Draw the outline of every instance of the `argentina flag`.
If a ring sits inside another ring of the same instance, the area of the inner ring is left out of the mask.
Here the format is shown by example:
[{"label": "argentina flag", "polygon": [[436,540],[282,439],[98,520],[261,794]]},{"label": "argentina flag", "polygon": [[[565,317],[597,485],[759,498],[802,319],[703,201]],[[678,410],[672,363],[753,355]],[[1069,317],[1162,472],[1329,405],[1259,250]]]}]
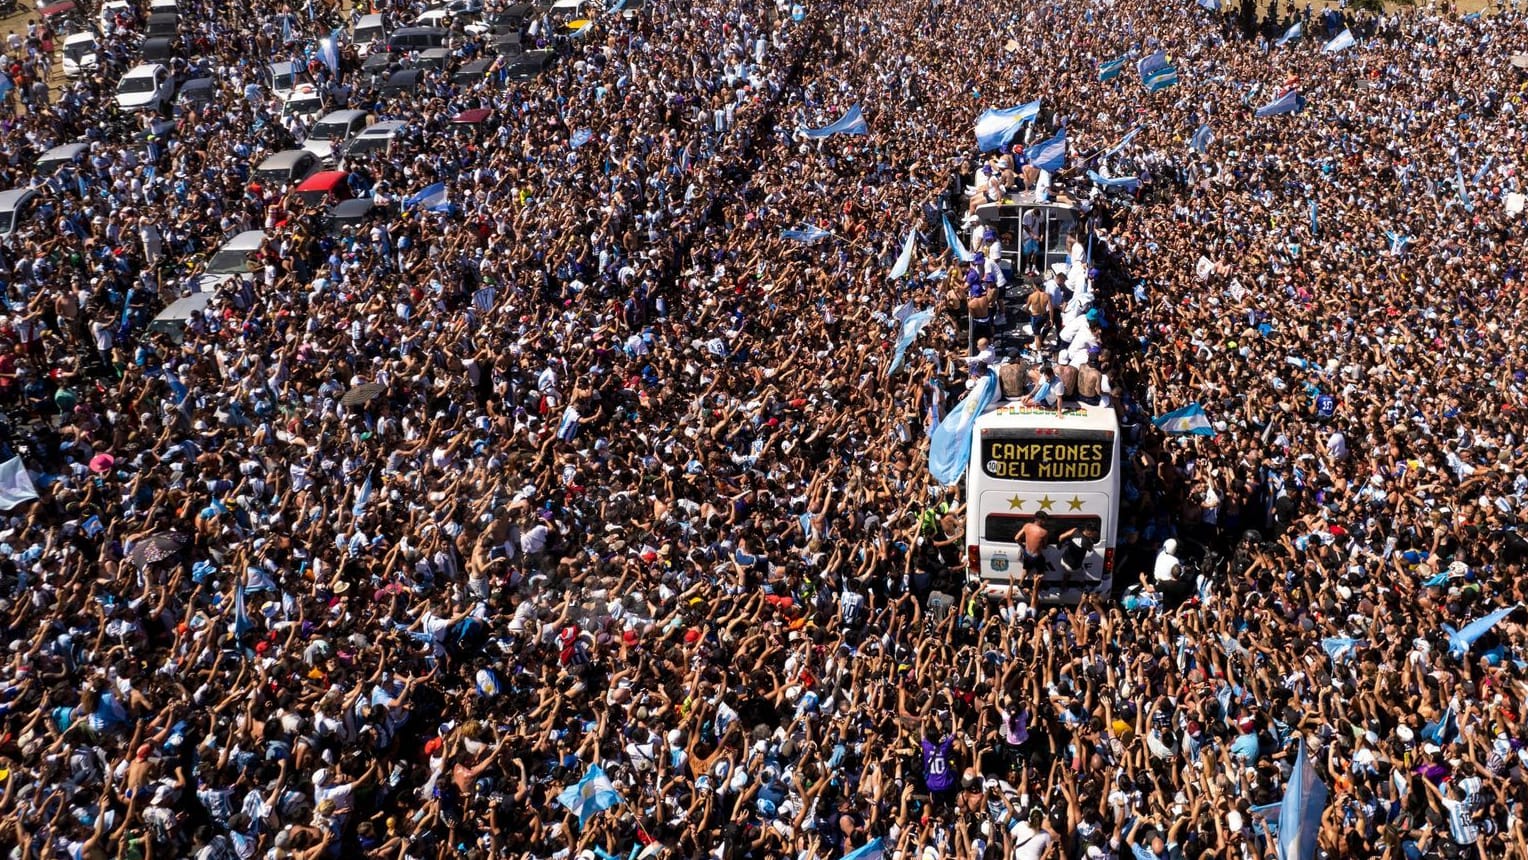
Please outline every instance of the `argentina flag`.
[{"label": "argentina flag", "polygon": [[1299,95],[1295,90],[1290,90],[1275,100],[1257,109],[1254,114],[1260,118],[1295,112],[1303,106]]},{"label": "argentina flag", "polygon": [[929,470],[932,477],[943,485],[954,484],[966,470],[970,454],[974,424],[995,398],[998,387],[997,373],[989,370],[975,385],[966,396],[930,433]]},{"label": "argentina flag", "polygon": [[599,764],[591,764],[586,773],[576,784],[567,788],[557,795],[557,803],[578,816],[580,826],[587,824],[588,820],[599,812],[612,808],[625,802]]},{"label": "argentina flag", "polygon": [[806,244],[812,244],[832,235],[829,232],[810,224],[805,224],[799,229],[790,229],[782,231],[781,238]]},{"label": "argentina flag", "polygon": [[896,280],[904,276],[909,269],[914,256],[917,233],[915,229],[910,231],[904,243],[902,251],[889,274],[889,279]]},{"label": "argentina flag", "polygon": [[947,215],[941,214],[942,225],[947,245],[952,253],[960,262],[967,263],[974,261],[975,255],[966,248],[953,227]]},{"label": "argentina flag", "polygon": [[901,329],[898,340],[895,346],[893,359],[888,368],[888,375],[896,372],[902,364],[907,349],[916,339],[918,335],[932,318],[934,313],[934,308],[924,310],[911,313],[901,321]]},{"label": "argentina flag", "polygon": [[1040,100],[1007,109],[984,111],[978,119],[974,131],[981,151],[985,152],[995,150],[1008,143],[1023,125],[1037,118],[1040,110]]},{"label": "argentina flag", "polygon": [[1304,742],[1299,740],[1296,760],[1281,802],[1279,817],[1280,827],[1277,839],[1278,852],[1282,860],[1315,860],[1317,853],[1317,837],[1329,794],[1329,790],[1316,773],[1310,762]]},{"label": "argentina flag", "polygon": [[1054,137],[1036,144],[1028,148],[1025,154],[1029,163],[1034,165],[1037,169],[1054,173],[1058,172],[1064,167],[1066,152],[1066,131],[1063,127]]},{"label": "argentina flag", "polygon": [[1164,50],[1159,50],[1137,61],[1137,73],[1144,84],[1153,73],[1170,66]]},{"label": "argentina flag", "polygon": [[1293,25],[1289,27],[1281,37],[1275,41],[1275,45],[1281,47],[1292,41],[1298,40],[1303,34],[1303,23],[1297,20]]},{"label": "argentina flag", "polygon": [[1325,44],[1322,49],[1323,53],[1334,54],[1356,45],[1356,39],[1350,29],[1344,29],[1341,33]]},{"label": "argentina flag", "polygon": [[485,286],[473,292],[472,301],[473,307],[480,312],[486,313],[492,309],[496,300],[496,289],[492,286]]},{"label": "argentina flag", "polygon": [[1098,67],[1098,81],[1105,82],[1114,79],[1120,75],[1126,62],[1126,57],[1121,57],[1114,60],[1103,63]]},{"label": "argentina flag", "polygon": [[1152,423],[1168,435],[1184,435],[1215,436],[1216,432],[1201,405],[1197,403],[1193,403],[1154,419]]},{"label": "argentina flag", "polygon": [[1155,70],[1148,76],[1143,81],[1148,91],[1154,93],[1175,85],[1180,81],[1175,67],[1168,65]]},{"label": "argentina flag", "polygon": [[808,138],[820,139],[839,134],[858,135],[868,135],[868,126],[863,117],[861,107],[856,104],[847,111],[844,116],[837,121],[827,126],[817,129],[802,129],[802,133]]},{"label": "argentina flag", "polygon": [[1140,182],[1137,177],[1105,177],[1090,169],[1086,174],[1089,180],[1102,188],[1123,190],[1132,193],[1138,189]]},{"label": "argentina flag", "polygon": [[1448,625],[1442,625],[1448,640],[1450,653],[1460,657],[1466,655],[1474,643],[1517,609],[1517,604],[1501,608],[1457,630]]}]

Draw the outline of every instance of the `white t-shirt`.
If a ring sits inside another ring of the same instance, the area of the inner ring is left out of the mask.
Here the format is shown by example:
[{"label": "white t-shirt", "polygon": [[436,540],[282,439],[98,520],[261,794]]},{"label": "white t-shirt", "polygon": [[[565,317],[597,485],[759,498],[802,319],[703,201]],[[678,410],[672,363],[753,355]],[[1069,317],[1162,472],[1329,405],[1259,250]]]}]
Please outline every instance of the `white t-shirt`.
[{"label": "white t-shirt", "polygon": [[1179,577],[1181,566],[1177,557],[1166,552],[1162,552],[1157,557],[1154,570],[1154,579],[1158,582],[1175,582]]},{"label": "white t-shirt", "polygon": [[1026,822],[1020,822],[1011,829],[1014,848],[1013,853],[1013,860],[1040,860],[1045,854],[1052,840],[1050,834],[1043,830],[1035,830]]}]

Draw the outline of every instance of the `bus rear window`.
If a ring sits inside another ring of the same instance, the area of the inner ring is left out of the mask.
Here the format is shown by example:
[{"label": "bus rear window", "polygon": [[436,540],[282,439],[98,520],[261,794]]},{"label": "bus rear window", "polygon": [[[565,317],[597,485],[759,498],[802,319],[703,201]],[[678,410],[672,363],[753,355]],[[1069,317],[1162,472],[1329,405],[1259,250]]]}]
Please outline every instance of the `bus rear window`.
[{"label": "bus rear window", "polygon": [[[994,513],[987,516],[984,524],[982,541],[986,543],[1018,543],[1018,534],[1033,518],[1033,514],[1020,514]],[[1052,515],[1047,519],[1048,540],[1053,543],[1063,534],[1075,528],[1091,526],[1097,534],[1101,528],[1101,518],[1097,516],[1083,515]]]}]

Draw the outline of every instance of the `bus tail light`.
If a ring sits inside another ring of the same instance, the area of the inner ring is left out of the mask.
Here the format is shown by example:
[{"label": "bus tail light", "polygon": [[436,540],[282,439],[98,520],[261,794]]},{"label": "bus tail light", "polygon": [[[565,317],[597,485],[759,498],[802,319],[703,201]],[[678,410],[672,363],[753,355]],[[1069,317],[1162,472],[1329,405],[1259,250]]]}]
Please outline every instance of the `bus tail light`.
[{"label": "bus tail light", "polygon": [[1111,575],[1113,571],[1115,549],[1110,547],[1105,549],[1103,561],[1103,573],[1106,577]]},{"label": "bus tail light", "polygon": [[981,558],[980,549],[979,545],[973,544],[968,546],[968,565],[971,573],[976,574],[980,574]]}]

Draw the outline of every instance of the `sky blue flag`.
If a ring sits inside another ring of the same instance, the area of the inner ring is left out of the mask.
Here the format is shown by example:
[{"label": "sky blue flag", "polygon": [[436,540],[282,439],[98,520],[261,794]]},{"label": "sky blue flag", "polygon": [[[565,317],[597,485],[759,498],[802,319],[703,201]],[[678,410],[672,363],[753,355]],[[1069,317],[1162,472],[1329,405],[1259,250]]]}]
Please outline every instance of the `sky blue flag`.
[{"label": "sky blue flag", "polygon": [[781,231],[781,238],[807,244],[811,244],[829,237],[831,233],[810,224],[805,224],[799,229]]},{"label": "sky blue flag", "polygon": [[1115,154],[1121,150],[1142,131],[1144,130],[1144,126],[1136,126],[1129,131],[1116,143],[1107,149],[1100,153],[1099,158],[1106,158]]},{"label": "sky blue flag", "polygon": [[1137,71],[1143,83],[1155,72],[1169,66],[1165,51],[1159,50],[1137,61]]},{"label": "sky blue flag", "polygon": [[1310,201],[1309,205],[1310,233],[1314,236],[1319,234],[1318,211],[1318,205],[1317,200],[1313,197]]},{"label": "sky blue flag", "polygon": [[1197,0],[1199,6],[1209,11],[1218,11],[1221,9],[1219,0]]},{"label": "sky blue flag", "polygon": [[994,150],[1009,143],[1018,130],[1038,117],[1041,102],[1037,100],[1029,103],[1006,109],[985,111],[978,118],[975,129],[975,134],[981,151],[986,152]]},{"label": "sky blue flag", "polygon": [[1488,156],[1485,161],[1472,177],[1471,182],[1479,184],[1485,176],[1491,167],[1495,157],[1494,154]]},{"label": "sky blue flag", "polygon": [[319,41],[318,53],[321,60],[330,70],[332,74],[338,75],[340,71],[340,62],[335,39],[332,34]]},{"label": "sky blue flag", "polygon": [[888,369],[888,375],[895,373],[901,366],[907,349],[916,339],[918,335],[932,318],[934,313],[933,307],[926,310],[915,312],[907,316],[901,323],[901,331],[895,347],[893,359]]},{"label": "sky blue flag", "polygon": [[1208,147],[1213,140],[1214,136],[1212,131],[1208,124],[1202,124],[1193,134],[1190,141],[1190,149],[1195,152],[1203,154],[1207,151]]},{"label": "sky blue flag", "polygon": [[1152,72],[1144,81],[1147,90],[1154,93],[1175,85],[1180,81],[1175,67],[1169,65],[1160,68]]},{"label": "sky blue flag", "polygon": [[942,223],[946,242],[952,253],[960,262],[967,263],[974,261],[976,255],[965,247],[957,232],[953,227],[947,215],[941,214]]},{"label": "sky blue flag", "polygon": [[884,855],[884,844],[882,838],[878,837],[869,841],[864,845],[843,855],[842,860],[880,860]]},{"label": "sky blue flag", "polygon": [[1126,62],[1127,57],[1121,57],[1114,60],[1103,63],[1099,66],[1098,73],[1098,80],[1102,82],[1111,80],[1120,75]]},{"label": "sky blue flag", "polygon": [[1171,435],[1186,435],[1215,436],[1216,432],[1201,405],[1196,402],[1153,419],[1153,423],[1160,429]]},{"label": "sky blue flag", "polygon": [[807,138],[818,139],[826,138],[838,134],[861,135],[868,134],[868,127],[863,117],[860,106],[856,104],[847,111],[844,116],[837,121],[827,126],[817,129],[803,129],[803,133]]},{"label": "sky blue flag", "polygon": [[1468,194],[1462,172],[1462,167],[1456,151],[1454,158],[1456,170],[1456,185],[1459,198],[1466,212],[1472,213],[1475,209],[1472,201]]},{"label": "sky blue flag", "polygon": [[1326,637],[1321,640],[1321,646],[1331,661],[1336,662],[1344,662],[1352,659],[1356,647],[1365,643],[1351,637]]},{"label": "sky blue flag", "polygon": [[1385,231],[1389,246],[1390,253],[1394,256],[1398,256],[1403,253],[1406,245],[1411,241],[1410,237],[1393,231]]},{"label": "sky blue flag", "polygon": [[917,234],[916,229],[911,229],[905,241],[902,251],[889,274],[889,279],[896,280],[904,276],[909,269],[914,255]]},{"label": "sky blue flag", "polygon": [[1448,637],[1450,653],[1459,656],[1466,655],[1474,643],[1515,610],[1518,605],[1514,605],[1501,608],[1483,617],[1472,622],[1461,629],[1455,631],[1450,625],[1443,625]]},{"label": "sky blue flag", "polygon": [[996,372],[990,371],[968,392],[966,396],[930,433],[929,468],[931,476],[943,485],[953,485],[966,470],[971,449],[974,423],[992,402],[998,389],[998,379]]},{"label": "sky blue flag", "polygon": [[1309,761],[1304,742],[1300,740],[1296,761],[1280,805],[1279,821],[1280,825],[1277,841],[1280,860],[1315,860],[1320,823],[1329,795],[1329,789],[1319,778]]},{"label": "sky blue flag", "polygon": [[418,192],[404,200],[403,205],[405,209],[420,207],[432,212],[442,212],[449,211],[450,205],[447,199],[447,192],[445,183],[435,183],[422,189]]},{"label": "sky blue flag", "polygon": [[362,485],[357,491],[351,510],[353,516],[358,517],[362,516],[373,494],[373,472],[369,472]]},{"label": "sky blue flag", "polygon": [[1418,735],[1423,742],[1429,742],[1442,746],[1451,742],[1458,736],[1458,728],[1457,717],[1451,701],[1437,721],[1426,724]]},{"label": "sky blue flag", "polygon": [[1334,54],[1356,45],[1356,39],[1353,35],[1350,29],[1345,28],[1342,32],[1325,44],[1322,49],[1323,53]]},{"label": "sky blue flag", "polygon": [[1055,173],[1064,168],[1066,152],[1066,131],[1063,126],[1054,137],[1031,146],[1027,149],[1025,154],[1028,162],[1034,165],[1037,169]]},{"label": "sky blue flag", "polygon": [[1300,21],[1295,21],[1280,38],[1275,41],[1275,45],[1281,47],[1292,41],[1298,40],[1303,34],[1303,23]]},{"label": "sky blue flag", "polygon": [[576,150],[590,141],[593,136],[592,130],[586,128],[576,130],[571,136],[569,144],[571,148]]},{"label": "sky blue flag", "polygon": [[599,764],[591,764],[588,770],[578,783],[569,787],[559,794],[556,799],[558,803],[579,817],[580,826],[585,825],[589,819],[599,812],[612,808],[625,802],[615,789],[612,783]]},{"label": "sky blue flag", "polygon": [[1280,97],[1256,110],[1255,115],[1260,118],[1295,112],[1300,108],[1300,96],[1295,90],[1289,90]]},{"label": "sky blue flag", "polygon": [[1109,189],[1121,189],[1132,193],[1138,189],[1140,181],[1137,177],[1105,177],[1092,170],[1088,170],[1086,174],[1089,180],[1101,187]]},{"label": "sky blue flag", "polygon": [[253,630],[253,624],[247,611],[244,586],[235,586],[233,631],[236,638],[241,638],[247,633]]}]

